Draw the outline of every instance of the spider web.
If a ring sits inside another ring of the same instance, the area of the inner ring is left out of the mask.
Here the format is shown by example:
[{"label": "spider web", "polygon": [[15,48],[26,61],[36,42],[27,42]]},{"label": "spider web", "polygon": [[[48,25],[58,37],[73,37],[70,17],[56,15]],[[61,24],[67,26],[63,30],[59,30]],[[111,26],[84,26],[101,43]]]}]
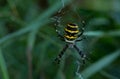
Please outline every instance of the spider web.
[{"label": "spider web", "polygon": [[[61,5],[63,6],[57,11],[57,14],[52,18],[53,21],[55,21],[54,25],[55,25],[55,28],[59,29],[59,30],[61,30],[63,34],[63,29],[62,29],[64,26],[63,23],[66,24],[66,22],[65,21],[63,22],[63,20],[64,18],[61,16],[64,15],[64,12],[62,11],[67,10],[65,8],[64,0],[60,0],[61,1]],[[82,76],[81,73],[79,72],[80,71],[80,66],[81,66],[80,61],[76,60],[77,62],[76,63],[77,64],[77,68],[76,68],[77,70],[75,71],[75,74],[79,79],[83,79],[83,77]],[[74,10],[71,10],[66,14],[71,17],[75,15],[71,13],[73,11],[76,14],[75,17],[78,17],[78,18],[76,18],[78,20],[79,17],[79,22],[83,22],[81,21],[81,18],[80,16],[79,13],[77,13],[77,11],[75,10],[75,7]],[[76,20],[74,21],[73,22],[76,22]],[[70,20],[72,20],[71,18]],[[71,21],[72,22],[72,21]]]}]

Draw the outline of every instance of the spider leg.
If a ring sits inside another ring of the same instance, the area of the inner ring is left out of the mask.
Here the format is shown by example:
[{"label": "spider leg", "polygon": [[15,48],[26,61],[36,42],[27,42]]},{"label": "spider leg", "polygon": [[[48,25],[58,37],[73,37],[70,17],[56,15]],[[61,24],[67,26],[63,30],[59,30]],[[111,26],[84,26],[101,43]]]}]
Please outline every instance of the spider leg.
[{"label": "spider leg", "polygon": [[85,63],[86,58],[87,58],[85,54],[83,54],[81,50],[75,45],[74,46],[74,47],[77,51],[81,57],[81,58],[83,62],[84,65]]},{"label": "spider leg", "polygon": [[56,29],[56,33],[57,33],[59,38],[63,41],[65,41],[64,38],[64,36],[60,33],[61,32],[57,30],[57,27]]},{"label": "spider leg", "polygon": [[[53,18],[55,22],[55,27],[54,27],[56,31],[56,33],[58,34],[58,38],[59,36],[61,40],[64,41],[64,37],[61,33],[61,32],[56,28],[60,26],[61,19],[60,14],[58,17],[57,15]],[[58,12],[58,14],[59,14],[59,13]]]},{"label": "spider leg", "polygon": [[84,31],[85,23],[85,21],[82,21],[82,25],[83,25],[81,29],[81,32],[78,36],[78,38],[83,35]]},{"label": "spider leg", "polygon": [[54,61],[58,63],[59,64],[61,59],[65,52],[68,47],[67,43],[64,48],[62,50],[58,56]]},{"label": "spider leg", "polygon": [[83,35],[84,31],[84,28],[82,28],[81,32],[78,36],[78,38]]},{"label": "spider leg", "polygon": [[77,40],[74,42],[79,42],[83,40],[84,39],[86,39],[86,37],[84,37],[82,38]]},{"label": "spider leg", "polygon": [[82,21],[83,26],[81,27],[85,27],[85,21]]}]

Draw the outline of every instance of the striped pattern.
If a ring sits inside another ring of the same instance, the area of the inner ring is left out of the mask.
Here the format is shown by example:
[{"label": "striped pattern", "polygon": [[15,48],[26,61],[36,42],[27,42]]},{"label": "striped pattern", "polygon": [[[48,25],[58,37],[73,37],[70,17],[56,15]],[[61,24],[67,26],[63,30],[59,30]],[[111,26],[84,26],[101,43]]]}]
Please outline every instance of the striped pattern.
[{"label": "striped pattern", "polygon": [[67,24],[68,27],[74,28],[78,28],[78,26],[74,24]]},{"label": "striped pattern", "polygon": [[65,27],[65,36],[64,34],[65,39],[70,40],[68,41],[72,41],[76,39],[77,37],[77,35],[79,32],[78,26],[74,24],[67,24],[67,27]]}]

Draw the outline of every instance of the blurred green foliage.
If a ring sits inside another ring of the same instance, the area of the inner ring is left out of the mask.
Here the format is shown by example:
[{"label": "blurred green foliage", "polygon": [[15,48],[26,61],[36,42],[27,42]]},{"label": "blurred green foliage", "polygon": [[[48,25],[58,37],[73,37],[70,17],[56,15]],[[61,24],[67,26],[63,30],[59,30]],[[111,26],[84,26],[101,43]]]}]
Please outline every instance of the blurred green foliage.
[{"label": "blurred green foliage", "polygon": [[[0,79],[82,79],[81,76],[82,74],[83,79],[120,79],[120,23],[120,0],[0,0]],[[79,65],[80,69],[78,74],[76,74],[77,66],[76,60],[80,60],[80,57],[76,51],[71,49],[67,50],[60,64],[52,63],[55,57],[59,54],[60,50],[64,47],[64,43],[58,38],[54,28],[54,23],[52,19],[56,13],[63,7],[63,2],[65,6],[64,12],[66,13],[62,17],[61,23],[62,27],[58,29],[62,31],[67,23],[72,22],[78,23],[80,27],[82,19],[86,22],[85,31],[84,35],[88,38],[77,44],[81,50],[89,55],[90,60],[87,61],[85,65]]]}]

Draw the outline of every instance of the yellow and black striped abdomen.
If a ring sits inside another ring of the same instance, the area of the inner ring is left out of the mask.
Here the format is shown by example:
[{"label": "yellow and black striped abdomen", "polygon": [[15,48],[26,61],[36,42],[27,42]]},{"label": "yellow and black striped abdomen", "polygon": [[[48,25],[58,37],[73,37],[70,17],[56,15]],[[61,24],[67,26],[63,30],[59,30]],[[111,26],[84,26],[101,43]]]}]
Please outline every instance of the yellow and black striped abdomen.
[{"label": "yellow and black striped abdomen", "polygon": [[76,39],[79,32],[78,26],[74,24],[67,24],[67,28],[66,26],[64,30],[65,30],[65,36],[64,34],[65,39],[66,39],[70,41],[75,40]]}]

